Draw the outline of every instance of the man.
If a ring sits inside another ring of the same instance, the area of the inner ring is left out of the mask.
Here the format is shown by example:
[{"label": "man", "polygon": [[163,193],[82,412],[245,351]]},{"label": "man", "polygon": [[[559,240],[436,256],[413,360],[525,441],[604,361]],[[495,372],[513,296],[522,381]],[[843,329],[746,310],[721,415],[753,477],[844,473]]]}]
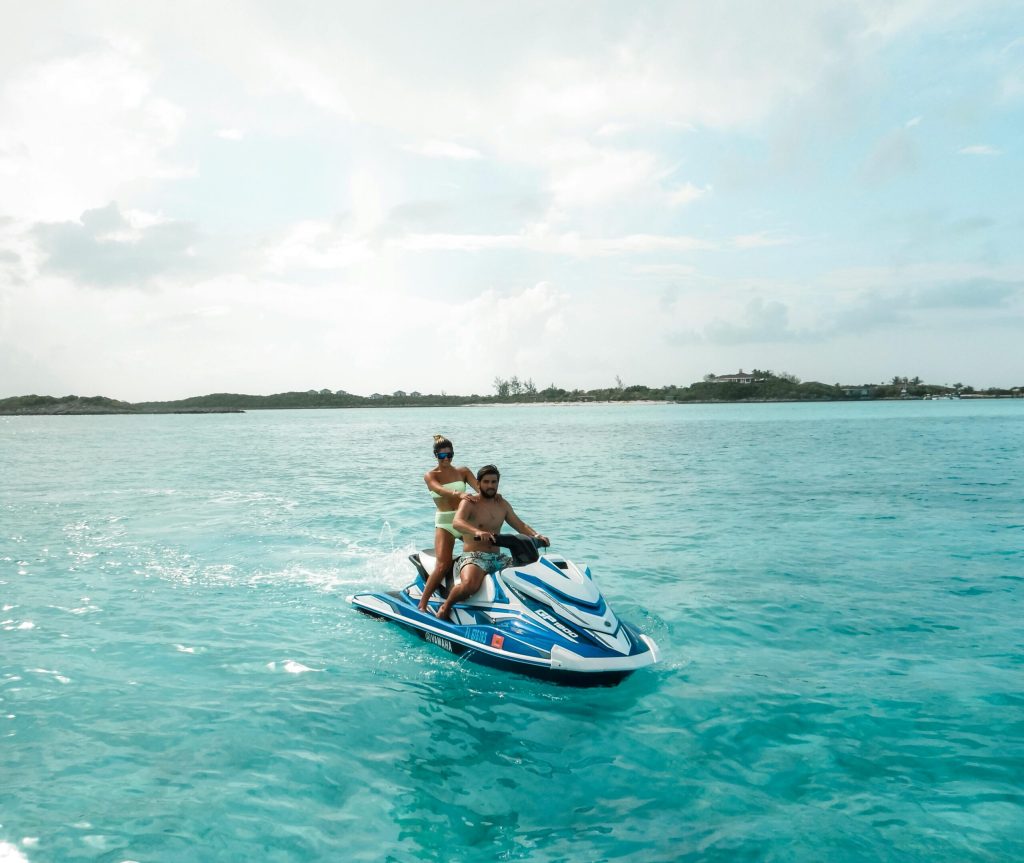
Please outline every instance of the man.
[{"label": "man", "polygon": [[536,532],[518,517],[508,502],[497,493],[501,474],[495,465],[486,465],[477,472],[479,494],[463,499],[453,521],[453,527],[463,535],[464,551],[455,565],[454,574],[458,581],[453,587],[438,612],[438,618],[447,619],[452,605],[473,595],[480,587],[485,576],[498,571],[510,563],[494,543],[494,537],[506,522],[518,532],[537,538],[544,545],[550,544],[548,538]]}]

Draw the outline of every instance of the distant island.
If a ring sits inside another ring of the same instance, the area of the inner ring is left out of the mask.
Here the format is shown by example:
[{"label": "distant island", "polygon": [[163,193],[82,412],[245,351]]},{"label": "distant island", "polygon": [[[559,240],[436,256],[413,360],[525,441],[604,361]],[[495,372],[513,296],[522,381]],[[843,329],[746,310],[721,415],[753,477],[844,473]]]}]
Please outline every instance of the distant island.
[{"label": "distant island", "polygon": [[72,415],[182,413],[243,413],[244,409],[228,406],[187,406],[184,401],[160,403],[131,403],[100,396],[85,397],[73,395],[60,397],[33,395],[0,399],[0,415]]},{"label": "distant island", "polygon": [[529,380],[494,378],[494,395],[457,395],[396,391],[390,394],[353,395],[343,390],[323,389],[265,395],[219,393],[177,400],[130,403],[101,396],[86,397],[71,395],[61,397],[29,395],[0,399],[0,415],[166,414],[171,413],[224,413],[254,410],[463,406],[486,404],[636,402],[679,404],[705,403],[749,403],[753,402],[903,400],[949,398],[1024,398],[1024,386],[979,390],[959,382],[951,386],[927,384],[920,379],[896,376],[886,383],[849,385],[802,382],[792,374],[758,370],[746,373],[741,370],[737,374],[721,375],[707,374],[703,380],[683,387],[674,385],[652,388],[642,385],[624,385],[618,378],[614,387],[589,390],[559,388],[552,384],[540,390]]}]

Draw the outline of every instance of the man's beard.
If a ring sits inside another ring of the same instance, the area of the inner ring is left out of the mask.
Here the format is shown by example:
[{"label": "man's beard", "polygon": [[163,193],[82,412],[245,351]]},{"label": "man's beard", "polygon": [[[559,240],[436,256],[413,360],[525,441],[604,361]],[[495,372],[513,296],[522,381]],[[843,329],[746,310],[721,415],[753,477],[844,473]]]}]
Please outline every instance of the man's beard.
[{"label": "man's beard", "polygon": [[497,493],[497,489],[481,489],[481,495],[486,498],[491,499],[495,497]]}]

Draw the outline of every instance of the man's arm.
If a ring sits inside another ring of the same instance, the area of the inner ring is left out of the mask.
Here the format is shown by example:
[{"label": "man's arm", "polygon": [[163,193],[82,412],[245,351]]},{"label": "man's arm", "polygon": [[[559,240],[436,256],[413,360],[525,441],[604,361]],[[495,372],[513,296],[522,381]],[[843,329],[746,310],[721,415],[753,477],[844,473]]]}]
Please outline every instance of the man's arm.
[{"label": "man's arm", "polygon": [[550,545],[550,540],[545,536],[536,531],[519,518],[511,506],[506,500],[506,505],[507,509],[505,517],[505,521],[514,528],[518,532],[541,540],[542,544]]},{"label": "man's arm", "polygon": [[475,510],[475,503],[472,497],[466,497],[461,502],[453,519],[453,528],[464,535],[471,535],[476,532],[475,519],[476,515]]}]

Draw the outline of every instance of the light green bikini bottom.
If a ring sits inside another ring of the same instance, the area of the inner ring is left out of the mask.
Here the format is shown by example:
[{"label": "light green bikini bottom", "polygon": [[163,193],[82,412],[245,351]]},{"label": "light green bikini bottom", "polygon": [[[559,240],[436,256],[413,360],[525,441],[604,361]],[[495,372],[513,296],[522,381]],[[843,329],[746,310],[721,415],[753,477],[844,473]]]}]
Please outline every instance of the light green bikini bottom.
[{"label": "light green bikini bottom", "polygon": [[461,535],[453,526],[453,521],[457,511],[436,511],[435,518],[435,526],[448,532],[457,539],[461,539]]}]

